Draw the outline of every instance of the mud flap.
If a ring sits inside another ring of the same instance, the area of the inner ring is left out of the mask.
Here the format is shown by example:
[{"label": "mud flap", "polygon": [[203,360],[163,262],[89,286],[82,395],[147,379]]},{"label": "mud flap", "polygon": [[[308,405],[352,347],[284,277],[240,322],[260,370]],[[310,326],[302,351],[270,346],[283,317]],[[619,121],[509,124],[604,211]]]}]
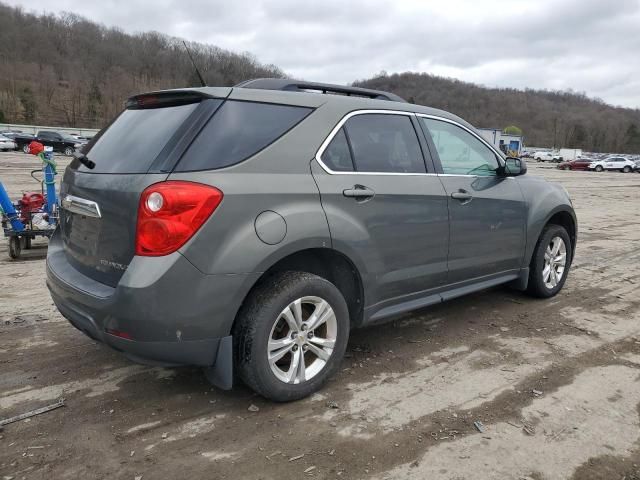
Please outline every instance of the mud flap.
[{"label": "mud flap", "polygon": [[213,365],[204,369],[205,376],[209,382],[218,388],[225,390],[230,390],[233,385],[233,345],[232,336],[228,336],[220,339],[215,362]]},{"label": "mud flap", "polygon": [[520,270],[518,278],[509,283],[508,286],[516,290],[524,291],[528,288],[529,275],[530,269],[527,267]]}]

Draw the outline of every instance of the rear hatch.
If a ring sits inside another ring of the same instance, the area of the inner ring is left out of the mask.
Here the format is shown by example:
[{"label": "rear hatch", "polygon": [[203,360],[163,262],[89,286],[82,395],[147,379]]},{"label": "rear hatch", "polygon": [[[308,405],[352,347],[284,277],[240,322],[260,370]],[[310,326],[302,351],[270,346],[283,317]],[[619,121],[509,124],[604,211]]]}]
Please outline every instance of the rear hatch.
[{"label": "rear hatch", "polygon": [[[90,169],[76,158],[65,171],[61,187],[60,231],[67,259],[76,269],[92,279],[115,287],[134,256],[138,204],[142,191],[150,185],[165,180],[186,148],[206,121],[220,105],[231,89],[210,89],[206,94],[200,91],[171,92],[132,97],[126,108],[114,121],[82,149],[87,158],[96,165]],[[210,96],[212,90],[217,98]]]}]

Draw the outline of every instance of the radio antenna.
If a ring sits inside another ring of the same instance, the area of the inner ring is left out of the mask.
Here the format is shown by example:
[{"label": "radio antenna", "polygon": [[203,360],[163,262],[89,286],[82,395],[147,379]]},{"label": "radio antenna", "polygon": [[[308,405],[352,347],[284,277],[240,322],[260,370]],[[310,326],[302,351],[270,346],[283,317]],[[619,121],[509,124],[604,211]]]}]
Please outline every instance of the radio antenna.
[{"label": "radio antenna", "polygon": [[207,85],[195,62],[190,50],[189,49],[185,41],[183,40],[182,42],[187,52],[191,62],[200,81],[202,87],[207,87]]}]

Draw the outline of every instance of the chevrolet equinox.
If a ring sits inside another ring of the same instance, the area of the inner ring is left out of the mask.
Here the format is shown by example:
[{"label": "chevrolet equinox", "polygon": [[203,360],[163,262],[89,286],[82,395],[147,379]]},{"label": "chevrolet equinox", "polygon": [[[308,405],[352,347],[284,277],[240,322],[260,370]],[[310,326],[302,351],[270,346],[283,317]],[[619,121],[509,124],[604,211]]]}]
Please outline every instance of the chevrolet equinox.
[{"label": "chevrolet equinox", "polygon": [[192,365],[204,367],[207,378],[220,388],[230,388],[235,376],[264,397],[277,401],[297,400],[319,389],[341,364],[350,330],[503,283],[542,298],[555,296],[566,281],[576,244],[578,224],[566,189],[527,173],[522,159],[505,157],[463,120],[447,112],[412,104],[389,92],[279,79],[256,79],[234,87],[189,88],[140,94],[129,99],[123,112],[77,154],[62,178],[60,224],[50,243],[47,259],[47,283],[57,308],[77,329],[139,362],[157,365]]}]

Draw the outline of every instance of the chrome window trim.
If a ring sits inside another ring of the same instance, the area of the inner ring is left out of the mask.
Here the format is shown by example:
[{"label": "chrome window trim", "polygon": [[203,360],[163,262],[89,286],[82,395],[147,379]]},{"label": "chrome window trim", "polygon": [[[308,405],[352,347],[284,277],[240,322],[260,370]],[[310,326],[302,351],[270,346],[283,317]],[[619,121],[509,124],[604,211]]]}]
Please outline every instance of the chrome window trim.
[{"label": "chrome window trim", "polygon": [[410,118],[415,116],[414,112],[410,112],[395,110],[384,110],[369,109],[365,110],[358,110],[350,112],[344,116],[332,130],[316,152],[315,159],[326,172],[332,175],[377,175],[400,176],[435,176],[438,174],[432,173],[420,173],[416,172],[412,173],[400,172],[369,172],[347,171],[335,171],[331,169],[322,161],[321,157],[327,147],[334,137],[346,122],[351,118],[358,115],[371,114],[379,114],[402,115]]},{"label": "chrome window trim", "polygon": [[423,117],[446,122],[458,126],[474,136],[495,153],[499,163],[502,164],[502,157],[498,151],[483,138],[465,126],[455,121],[440,116],[396,110],[364,109],[366,110],[357,110],[350,112],[344,116],[332,130],[320,146],[314,157],[317,162],[328,174],[335,175],[377,175],[400,176],[440,176],[463,177],[479,177],[479,175],[457,174],[419,173],[391,172],[368,172],[346,171],[335,171],[330,168],[323,162],[321,157],[328,146],[338,132],[349,119],[357,115],[370,114],[380,114],[403,115],[409,117]]}]

